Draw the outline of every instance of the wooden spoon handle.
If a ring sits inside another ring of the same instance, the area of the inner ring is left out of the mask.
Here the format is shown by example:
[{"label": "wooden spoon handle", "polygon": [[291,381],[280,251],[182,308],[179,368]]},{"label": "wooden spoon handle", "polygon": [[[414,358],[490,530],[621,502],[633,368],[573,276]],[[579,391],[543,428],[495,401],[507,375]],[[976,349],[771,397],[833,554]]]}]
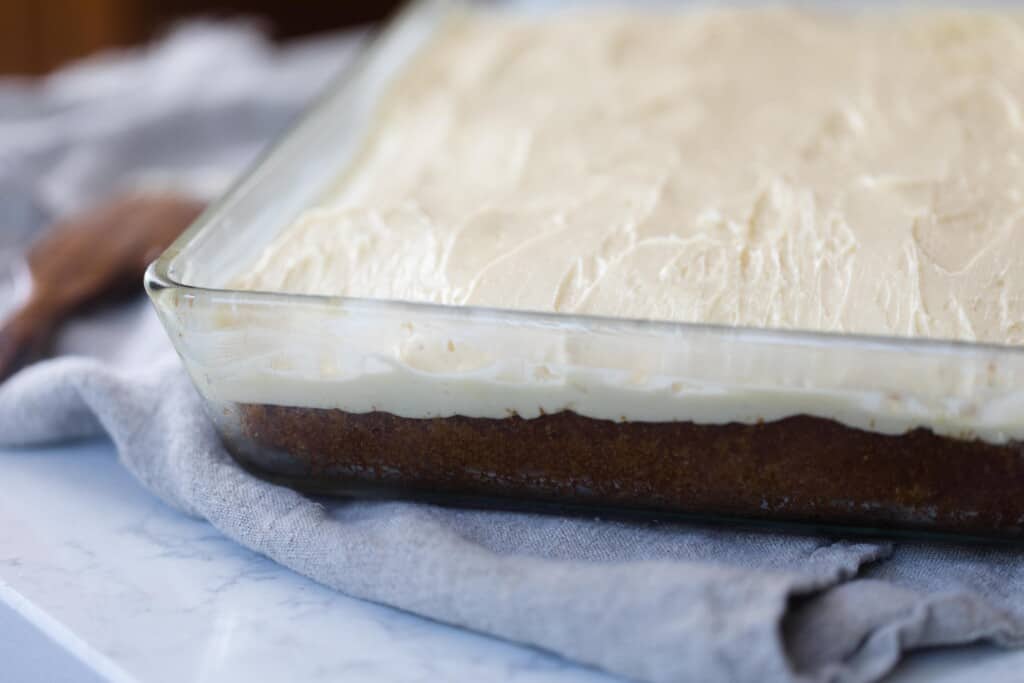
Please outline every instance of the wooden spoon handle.
[{"label": "wooden spoon handle", "polygon": [[14,312],[0,329],[0,382],[17,369],[37,360],[42,356],[48,341],[52,335],[53,321],[44,313],[38,312],[26,305]]},{"label": "wooden spoon handle", "polygon": [[39,357],[63,322],[81,308],[127,292],[138,292],[147,263],[165,249],[204,209],[204,203],[188,197],[169,193],[121,195],[56,224],[29,252],[28,259],[32,288],[30,296],[0,327],[0,382],[24,364]]}]

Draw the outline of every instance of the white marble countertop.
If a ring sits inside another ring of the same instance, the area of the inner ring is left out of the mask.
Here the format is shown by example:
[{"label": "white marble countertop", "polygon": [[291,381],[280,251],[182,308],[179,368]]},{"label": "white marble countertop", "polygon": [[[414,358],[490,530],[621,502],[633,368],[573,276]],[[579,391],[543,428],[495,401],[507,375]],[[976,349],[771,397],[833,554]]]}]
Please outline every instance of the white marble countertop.
[{"label": "white marble countertop", "polygon": [[[5,680],[58,682],[63,681],[306,681],[329,680],[424,681],[596,682],[615,680],[535,650],[508,644],[343,596],[307,580],[227,541],[208,525],[175,512],[148,495],[117,463],[111,444],[100,442],[44,449],[0,450],[0,649]],[[971,648],[957,651],[913,656],[891,679],[891,683],[1005,681],[1024,678],[1024,653]]]}]

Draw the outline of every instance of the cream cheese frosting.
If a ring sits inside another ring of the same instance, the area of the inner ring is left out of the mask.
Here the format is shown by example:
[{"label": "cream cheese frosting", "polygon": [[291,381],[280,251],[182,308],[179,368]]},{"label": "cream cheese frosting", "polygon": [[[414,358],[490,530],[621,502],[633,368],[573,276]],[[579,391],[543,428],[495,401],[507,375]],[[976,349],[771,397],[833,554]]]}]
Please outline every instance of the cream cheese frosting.
[{"label": "cream cheese frosting", "polygon": [[1016,14],[964,11],[875,11],[847,14],[773,8],[676,12],[582,11],[538,19],[481,13],[457,17],[416,58],[386,97],[362,154],[318,207],[305,212],[234,284],[247,289],[435,302],[674,321],[1024,343],[1024,22]]},{"label": "cream cheese frosting", "polygon": [[[217,405],[253,402],[363,412],[380,409],[403,417],[530,417],[566,410],[607,420],[748,423],[806,414],[892,435],[923,426],[943,435],[1001,443],[1024,439],[1024,130],[1024,15],[984,11],[909,11],[817,12],[777,7],[648,12],[588,9],[542,17],[479,12],[454,15],[403,70],[380,103],[360,152],[317,203],[280,232],[230,283],[235,289],[343,296],[254,303],[200,289],[183,298],[170,288],[155,298],[198,387]],[[583,324],[568,316],[531,319],[462,308],[469,305],[629,318],[996,342],[1010,347],[967,347],[593,321]],[[452,304],[452,309],[373,306],[358,297]]]}]

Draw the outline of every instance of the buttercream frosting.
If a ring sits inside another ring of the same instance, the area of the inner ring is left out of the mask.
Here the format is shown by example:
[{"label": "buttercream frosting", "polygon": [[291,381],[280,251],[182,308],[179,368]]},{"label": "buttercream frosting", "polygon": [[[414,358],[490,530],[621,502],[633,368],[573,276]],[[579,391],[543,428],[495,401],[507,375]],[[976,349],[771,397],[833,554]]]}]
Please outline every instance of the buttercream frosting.
[{"label": "buttercream frosting", "polygon": [[[454,15],[403,69],[380,102],[361,150],[314,205],[272,237],[263,252],[224,276],[230,288],[337,296],[331,300],[227,296],[213,289],[159,291],[154,298],[198,387],[216,407],[249,402],[362,412],[380,410],[407,418],[536,416],[566,410],[606,420],[748,423],[807,414],[890,435],[922,426],[942,435],[1001,443],[1024,439],[1024,227],[1021,102],[1024,90],[1024,14],[943,10],[823,12],[778,8],[669,11],[592,10],[530,16],[485,12]],[[1012,346],[969,346],[631,323],[624,318],[986,341]],[[515,316],[468,305],[609,316],[582,322],[571,316]],[[383,305],[364,298],[452,304],[450,308]]]},{"label": "buttercream frosting", "polygon": [[385,99],[363,151],[322,202],[299,217],[235,283],[245,289],[436,302],[675,321],[1024,343],[1024,24],[1019,16],[997,12],[923,11],[837,13],[773,8],[675,12],[581,11],[541,19],[481,13],[454,18],[406,69]]}]

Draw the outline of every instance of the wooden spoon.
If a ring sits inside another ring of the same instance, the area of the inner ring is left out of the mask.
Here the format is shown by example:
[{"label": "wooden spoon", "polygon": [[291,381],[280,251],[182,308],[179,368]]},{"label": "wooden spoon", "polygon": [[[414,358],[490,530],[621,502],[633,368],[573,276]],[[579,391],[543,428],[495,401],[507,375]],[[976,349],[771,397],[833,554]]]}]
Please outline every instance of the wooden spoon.
[{"label": "wooden spoon", "polygon": [[203,203],[192,198],[170,193],[140,193],[117,196],[93,208],[54,224],[43,238],[30,249],[27,259],[31,278],[31,291],[25,302],[0,326],[0,382],[24,364],[41,357],[62,322],[87,305],[140,290],[145,269],[205,208]]}]

